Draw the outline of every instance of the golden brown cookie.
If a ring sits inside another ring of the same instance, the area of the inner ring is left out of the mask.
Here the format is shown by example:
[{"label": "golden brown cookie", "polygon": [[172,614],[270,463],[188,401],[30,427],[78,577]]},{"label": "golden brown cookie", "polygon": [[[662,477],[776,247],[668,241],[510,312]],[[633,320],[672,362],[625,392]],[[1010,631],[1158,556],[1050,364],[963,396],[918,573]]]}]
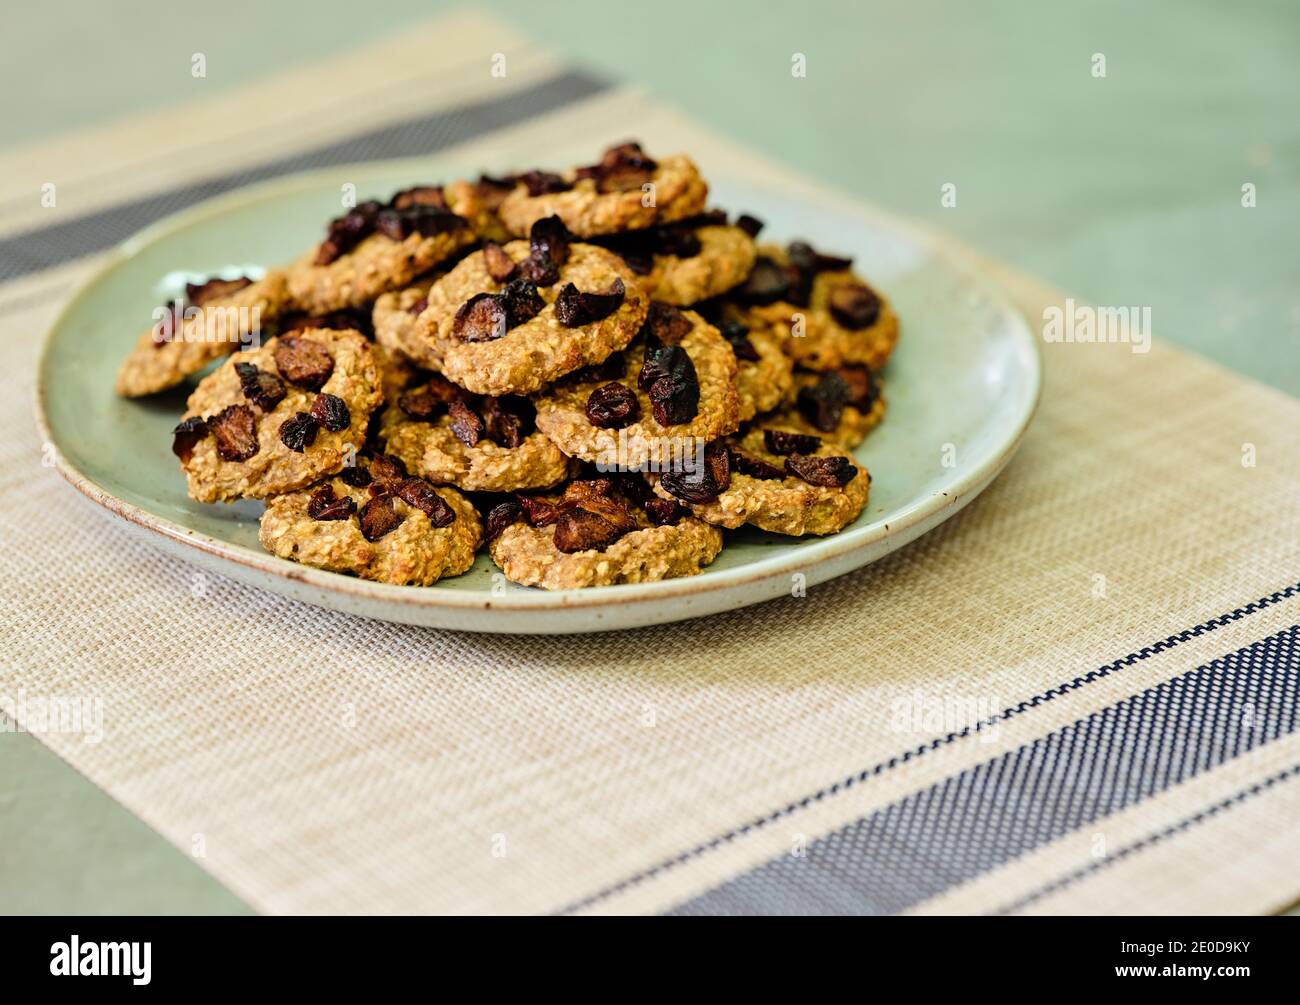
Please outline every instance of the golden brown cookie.
[{"label": "golden brown cookie", "polygon": [[411,472],[436,484],[450,484],[469,491],[508,492],[550,488],[569,476],[571,462],[534,424],[533,405],[524,397],[499,398],[474,396],[437,375],[425,374],[388,399],[377,435],[388,453],[401,459]]},{"label": "golden brown cookie", "polygon": [[731,442],[711,445],[709,458],[698,478],[687,472],[648,475],[658,496],[676,501],[688,507],[695,516],[719,527],[734,528],[746,523],[771,532],[794,536],[832,534],[856,519],[867,502],[871,476],[843,450],[813,437],[755,428]]},{"label": "golden brown cookie", "polygon": [[[475,393],[489,395],[528,394],[579,368],[600,362],[629,343],[643,322],[649,304],[630,270],[612,253],[589,244],[568,244],[566,234],[552,240],[513,241],[503,247],[492,244],[470,255],[431,287],[419,324],[432,358],[441,357],[441,370],[451,381]],[[561,262],[537,251],[552,245]]]},{"label": "golden brown cookie", "polygon": [[780,336],[785,350],[801,368],[826,371],[846,364],[860,364],[879,371],[895,348],[899,334],[899,320],[888,302],[851,271],[849,260],[820,255],[800,241],[783,248],[764,244],[748,280],[729,294],[727,316],[740,321],[753,331],[770,331]]},{"label": "golden brown cookie", "polygon": [[443,487],[435,489],[422,479],[406,477],[391,465],[393,477],[383,482],[370,476],[377,465],[362,463],[345,471],[344,476],[330,478],[313,487],[271,498],[260,521],[259,540],[274,555],[310,566],[392,584],[428,586],[442,578],[462,574],[472,566],[482,535],[481,522],[472,504],[454,489]]},{"label": "golden brown cookie", "polygon": [[175,430],[173,448],[185,472],[191,497],[202,502],[231,501],[240,498],[261,498],[300,489],[340,470],[354,451],[364,443],[368,419],[382,398],[379,367],[370,343],[357,332],[311,329],[279,336],[257,350],[237,353],[201,382],[189,398],[187,412]]},{"label": "golden brown cookie", "polygon": [[815,435],[845,449],[856,447],[884,418],[886,401],[878,380],[866,366],[846,366],[821,373],[796,371],[784,407],[764,420],[763,424],[790,431]]},{"label": "golden brown cookie", "polygon": [[186,297],[170,304],[161,320],[141,335],[120,367],[115,381],[118,394],[131,398],[157,393],[177,385],[215,359],[251,345],[260,344],[262,325],[274,321],[287,304],[288,296],[284,272],[274,270],[258,281],[214,279],[202,284],[188,284]]},{"label": "golden brown cookie", "polygon": [[781,338],[767,331],[749,332],[736,322],[722,322],[719,329],[731,346],[737,358],[736,387],[739,419],[742,423],[781,404],[790,392],[793,384],[793,363],[783,350]]},{"label": "golden brown cookie", "polygon": [[688,306],[724,293],[743,282],[751,272],[757,253],[753,237],[742,227],[727,224],[726,214],[716,211],[671,224],[597,238],[594,242],[620,255],[637,275],[650,298],[678,306]]},{"label": "golden brown cookie", "polygon": [[597,464],[604,470],[635,470],[666,463],[699,440],[708,441],[736,430],[740,419],[736,387],[737,362],[732,349],[715,328],[695,313],[656,303],[651,308],[643,337],[624,353],[536,394],[537,425],[566,454]]},{"label": "golden brown cookie", "polygon": [[368,306],[381,294],[403,288],[477,239],[467,220],[435,205],[403,201],[404,192],[394,197],[394,204],[363,203],[330,224],[325,240],[288,269],[287,279],[289,295],[297,309],[309,314],[324,314],[345,309]]},{"label": "golden brown cookie", "polygon": [[715,558],[723,544],[722,533],[690,515],[679,505],[647,495],[643,485],[627,495],[612,478],[571,482],[562,493],[545,496],[525,497],[498,505],[488,516],[489,554],[511,581],[552,590],[654,581],[694,575]]},{"label": "golden brown cookie", "polygon": [[435,372],[441,369],[441,344],[424,338],[417,320],[427,305],[428,291],[440,274],[425,278],[402,290],[383,294],[376,299],[372,315],[373,328],[376,341],[391,354],[410,361],[420,367]]},{"label": "golden brown cookie", "polygon": [[682,154],[656,161],[646,156],[637,143],[627,143],[608,149],[598,165],[570,169],[561,175],[532,171],[518,177],[518,185],[500,205],[499,214],[507,229],[516,236],[526,236],[535,222],[556,214],[574,235],[585,237],[635,230],[680,220],[702,212],[709,189],[693,163]]},{"label": "golden brown cookie", "polygon": [[477,237],[482,240],[504,243],[512,236],[505,227],[499,216],[500,205],[516,185],[513,179],[497,179],[481,176],[477,182],[462,180],[445,185],[444,192],[448,208],[469,221]]}]

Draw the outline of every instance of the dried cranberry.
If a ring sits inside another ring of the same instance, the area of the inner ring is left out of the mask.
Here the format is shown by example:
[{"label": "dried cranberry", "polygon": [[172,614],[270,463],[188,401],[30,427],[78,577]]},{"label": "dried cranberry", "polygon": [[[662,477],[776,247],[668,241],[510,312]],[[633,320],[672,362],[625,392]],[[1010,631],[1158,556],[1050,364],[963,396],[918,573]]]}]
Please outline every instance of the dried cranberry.
[{"label": "dried cranberry", "polygon": [[390,200],[390,206],[396,209],[404,209],[414,206],[429,206],[445,210],[449,208],[446,201],[443,186],[416,186],[396,192]]},{"label": "dried cranberry", "polygon": [[314,442],[320,425],[311,415],[306,412],[299,411],[280,425],[279,436],[282,443],[292,451],[301,453]]},{"label": "dried cranberry", "polygon": [[749,361],[758,361],[760,357],[755,347],[749,337],[749,329],[738,321],[725,321],[719,327],[719,331],[731,347],[737,359]]},{"label": "dried cranberry", "polygon": [[554,523],[562,511],[560,507],[540,497],[524,495],[520,495],[516,497],[526,522],[533,527],[543,527]]},{"label": "dried cranberry", "polygon": [[346,484],[353,487],[364,487],[370,484],[372,480],[371,474],[365,467],[355,466],[346,467],[340,472],[338,477]]},{"label": "dried cranberry", "polygon": [[516,271],[516,264],[500,245],[488,241],[483,248],[484,264],[489,274],[494,281],[500,283],[506,283],[513,277]]},{"label": "dried cranberry", "polygon": [[758,479],[769,480],[783,479],[786,475],[782,470],[760,459],[733,447],[730,451],[730,466],[737,473]]},{"label": "dried cranberry", "polygon": [[450,427],[454,435],[467,447],[475,447],[485,435],[486,429],[483,419],[471,408],[463,402],[456,401],[449,404],[448,411],[451,419]]},{"label": "dried cranberry", "polygon": [[825,487],[844,487],[856,476],[858,470],[848,458],[841,456],[822,457],[799,454],[792,454],[785,459],[785,467],[788,472],[813,485]]},{"label": "dried cranberry", "polygon": [[637,421],[640,416],[640,407],[636,393],[623,384],[614,382],[598,387],[591,392],[585,406],[585,413],[591,424],[599,428],[616,429],[623,428]]},{"label": "dried cranberry", "polygon": [[608,293],[580,292],[573,283],[565,284],[555,302],[555,313],[558,320],[566,327],[577,327],[601,320],[618,310],[624,301],[625,287],[622,279],[616,277]]},{"label": "dried cranberry", "polygon": [[775,429],[765,429],[764,434],[764,443],[767,450],[773,454],[784,455],[795,453],[806,454],[815,452],[821,445],[821,438],[811,435],[801,434]]},{"label": "dried cranberry", "polygon": [[518,181],[526,186],[529,196],[533,197],[565,191],[572,187],[571,183],[557,174],[536,170],[531,170],[518,176]]},{"label": "dried cranberry", "polygon": [[838,426],[851,393],[850,385],[837,373],[832,371],[822,374],[814,385],[804,387],[799,390],[796,401],[799,411],[813,426],[823,432],[833,432]]},{"label": "dried cranberry", "polygon": [[463,341],[470,342],[480,342],[498,339],[504,336],[507,330],[507,309],[501,298],[497,295],[485,292],[474,295],[458,310],[453,323],[453,335]]},{"label": "dried cranberry", "polygon": [[720,441],[714,441],[705,447],[702,463],[695,471],[688,471],[683,468],[663,472],[660,483],[666,491],[677,498],[692,503],[708,503],[713,501],[730,486],[730,454],[727,446]]},{"label": "dried cranberry", "polygon": [[390,495],[379,495],[369,500],[361,509],[359,515],[360,528],[364,537],[369,541],[374,542],[394,530],[404,521],[404,517],[398,514],[393,507]]},{"label": "dried cranberry", "polygon": [[853,283],[843,283],[832,288],[829,295],[829,310],[835,320],[844,327],[853,330],[859,330],[869,327],[878,320],[881,308],[881,301],[876,293],[864,285]]},{"label": "dried cranberry", "polygon": [[317,489],[309,499],[307,508],[308,514],[313,520],[332,521],[346,519],[357,511],[356,503],[350,496],[336,497],[332,487],[326,484]]},{"label": "dried cranberry", "polygon": [[252,284],[252,280],[246,276],[233,279],[227,279],[214,278],[198,284],[186,283],[186,300],[196,306],[201,306],[213,300],[230,296]]},{"label": "dried cranberry", "polygon": [[500,535],[502,531],[519,520],[522,515],[522,510],[518,502],[514,500],[507,500],[496,505],[489,511],[486,522],[486,539],[490,542]]},{"label": "dried cranberry", "polygon": [[350,411],[342,398],[328,393],[319,393],[313,403],[310,410],[310,414],[326,431],[337,432],[347,429],[351,423]]},{"label": "dried cranberry", "polygon": [[680,309],[659,301],[652,301],[650,305],[642,331],[646,336],[650,336],[667,345],[677,345],[692,329],[692,323]]},{"label": "dried cranberry", "polygon": [[196,443],[209,434],[208,424],[203,418],[195,416],[182,420],[173,430],[172,452],[185,463],[189,462]]},{"label": "dried cranberry", "polygon": [[291,382],[311,390],[318,390],[326,383],[333,371],[334,363],[327,349],[319,343],[303,337],[281,335],[276,341],[273,358],[280,375]]},{"label": "dried cranberry", "polygon": [[242,362],[235,362],[234,368],[240,382],[242,392],[247,399],[263,411],[271,411],[285,396],[287,392],[282,381],[274,374],[261,370],[253,364]]},{"label": "dried cranberry", "polygon": [[425,205],[412,205],[402,209],[391,208],[380,211],[375,218],[375,230],[395,241],[402,241],[414,234],[427,237],[454,231],[468,226],[468,222],[461,217],[444,209]]},{"label": "dried cranberry", "polygon": [[527,398],[520,396],[488,397],[482,400],[481,410],[487,437],[499,446],[512,449],[521,446],[534,427],[535,409]]},{"label": "dried cranberry", "polygon": [[514,279],[498,294],[505,309],[507,329],[519,326],[537,315],[545,307],[545,303],[540,296],[535,285],[525,279]]},{"label": "dried cranberry", "polygon": [[571,235],[559,216],[553,215],[534,222],[530,230],[530,255],[535,258],[547,258],[557,266],[563,266],[568,260],[570,255]]},{"label": "dried cranberry", "polygon": [[455,512],[445,500],[437,494],[429,483],[420,478],[410,478],[396,485],[394,493],[409,505],[424,512],[433,526],[439,528],[449,526],[456,518]]},{"label": "dried cranberry", "polygon": [[737,219],[735,225],[742,230],[752,238],[756,238],[759,232],[763,229],[764,225],[762,221],[751,215],[747,214],[741,214]]},{"label": "dried cranberry", "polygon": [[657,526],[675,525],[687,514],[687,510],[674,500],[657,497],[645,499],[643,506],[651,523]]}]

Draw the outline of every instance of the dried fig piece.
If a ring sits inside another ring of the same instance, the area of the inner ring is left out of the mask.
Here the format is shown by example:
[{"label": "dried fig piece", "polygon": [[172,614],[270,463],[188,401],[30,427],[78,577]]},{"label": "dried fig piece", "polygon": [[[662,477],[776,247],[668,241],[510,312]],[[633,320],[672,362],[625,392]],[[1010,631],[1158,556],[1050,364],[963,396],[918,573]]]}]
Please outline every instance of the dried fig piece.
[{"label": "dried fig piece", "polygon": [[359,520],[361,532],[368,541],[374,542],[397,528],[405,519],[394,510],[391,496],[384,494],[371,499],[360,509]]},{"label": "dried fig piece", "polygon": [[492,507],[487,516],[486,525],[486,540],[490,542],[509,526],[522,518],[522,508],[516,500],[506,500]]},{"label": "dried fig piece", "polygon": [[498,339],[505,335],[508,327],[508,316],[505,304],[498,295],[484,292],[474,295],[458,310],[453,323],[453,335],[464,342],[480,342]]},{"label": "dried fig piece", "polygon": [[608,497],[614,491],[614,480],[609,477],[595,477],[593,478],[578,478],[569,483],[562,494],[562,501],[575,503],[594,498]]},{"label": "dried fig piece", "polygon": [[666,345],[678,345],[692,329],[692,324],[682,311],[675,307],[659,301],[651,301],[642,331],[647,337],[651,337]]},{"label": "dried fig piece", "polygon": [[654,160],[646,156],[638,143],[628,142],[607,149],[598,164],[577,169],[576,174],[577,178],[592,178],[600,192],[616,192],[639,188],[651,178],[658,165]]},{"label": "dried fig piece", "polygon": [[878,391],[872,371],[864,365],[849,365],[840,368],[836,371],[845,382],[849,389],[846,403],[863,412],[869,411],[877,397]]},{"label": "dried fig piece", "polygon": [[567,553],[602,549],[615,542],[627,532],[623,527],[612,522],[603,515],[581,507],[575,507],[560,514],[556,521],[553,540],[557,550]]},{"label": "dried fig piece", "polygon": [[276,367],[283,378],[293,383],[311,390],[318,390],[326,383],[333,371],[334,362],[327,349],[319,343],[303,337],[282,335],[277,338],[273,356]]},{"label": "dried fig piece", "polygon": [[406,466],[399,458],[385,454],[377,454],[371,459],[368,472],[371,480],[376,483],[384,484],[405,479],[409,475]]},{"label": "dried fig piece", "polygon": [[727,321],[719,325],[719,331],[731,347],[738,360],[758,361],[760,357],[749,336],[749,329],[738,321]]},{"label": "dried fig piece", "polygon": [[529,196],[533,197],[566,191],[572,188],[572,184],[558,174],[537,170],[532,170],[523,173],[517,177],[517,181],[525,185]]},{"label": "dried fig piece", "polygon": [[765,256],[759,256],[749,276],[744,283],[733,292],[734,298],[744,303],[758,305],[770,304],[783,299],[789,294],[791,287],[791,277],[786,268],[774,260]]},{"label": "dried fig piece", "polygon": [[752,238],[756,238],[759,232],[764,228],[764,222],[749,214],[741,214],[736,220],[735,225],[742,230]]},{"label": "dried fig piece", "polygon": [[372,337],[372,324],[370,314],[365,310],[348,308],[321,315],[294,314],[281,319],[278,332],[282,335],[314,328],[321,328],[331,330],[355,330],[368,338]]},{"label": "dried fig piece", "polygon": [[662,473],[660,484],[674,497],[690,503],[708,503],[713,501],[730,486],[730,454],[726,445],[720,441],[714,441],[705,446],[703,462],[695,471],[677,469]]},{"label": "dried fig piece", "polygon": [[505,309],[507,329],[519,326],[537,315],[546,306],[535,285],[528,280],[520,278],[509,282],[499,295]]},{"label": "dried fig piece", "polygon": [[426,382],[400,395],[398,399],[398,406],[407,416],[418,421],[429,421],[441,415],[452,401],[463,401],[468,399],[468,392],[454,384],[441,375],[433,374]]},{"label": "dried fig piece", "polygon": [[467,447],[475,447],[487,432],[484,421],[475,411],[462,401],[455,401],[448,404],[448,412],[451,418],[450,427],[454,435]]},{"label": "dried fig piece", "polygon": [[395,241],[402,241],[414,234],[428,237],[461,229],[468,226],[468,221],[447,210],[427,205],[412,205],[402,209],[388,208],[376,213],[374,230]]},{"label": "dried fig piece", "polygon": [[225,461],[242,462],[257,454],[260,448],[257,436],[256,414],[247,405],[231,405],[208,419],[207,424],[215,438],[218,455]]},{"label": "dried fig piece", "polygon": [[282,443],[292,451],[301,453],[314,442],[320,425],[309,413],[300,411],[282,423],[279,429],[279,436]]},{"label": "dried fig piece", "polygon": [[485,397],[480,405],[487,438],[500,446],[512,449],[521,446],[534,427],[535,409],[527,398],[520,396]]},{"label": "dried fig piece", "polygon": [[599,428],[614,429],[624,428],[637,421],[640,416],[639,401],[634,391],[623,384],[612,382],[596,388],[590,394],[585,406],[585,413],[591,424]]},{"label": "dried fig piece", "polygon": [[550,286],[559,281],[559,268],[548,256],[538,256],[531,254],[518,265],[518,276],[536,286]]},{"label": "dried fig piece", "polygon": [[383,208],[381,204],[375,201],[366,201],[358,205],[342,216],[331,221],[328,225],[326,238],[318,247],[315,264],[321,266],[329,264],[354,247],[374,230],[376,216]]},{"label": "dried fig piece", "polygon": [[876,322],[880,315],[881,301],[877,294],[867,286],[855,283],[843,283],[832,288],[829,294],[829,310],[835,320],[844,327],[853,330],[859,330],[869,327]]},{"label": "dried fig piece", "polygon": [[530,229],[530,255],[534,258],[547,258],[556,266],[562,266],[568,261],[570,253],[571,235],[559,216],[553,215],[536,221]]},{"label": "dried fig piece", "polygon": [[773,454],[784,455],[795,453],[804,454],[814,453],[821,445],[821,439],[816,436],[773,429],[765,429],[764,434],[764,443],[767,450]]},{"label": "dried fig piece", "polygon": [[600,321],[615,312],[622,305],[625,295],[625,286],[621,278],[616,277],[608,293],[580,292],[572,282],[562,288],[554,306],[557,319],[565,326],[572,328]]},{"label": "dried fig piece", "polygon": [[484,263],[487,270],[492,279],[496,282],[504,284],[513,278],[517,270],[516,264],[504,250],[501,246],[493,242],[487,242],[483,248]]},{"label": "dried fig piece", "polygon": [[730,466],[736,473],[763,480],[775,480],[784,479],[786,472],[760,459],[733,447],[730,451]]},{"label": "dried fig piece", "polygon": [[415,186],[395,193],[388,204],[395,209],[405,209],[415,206],[428,206],[445,210],[449,209],[442,186]]},{"label": "dried fig piece", "polygon": [[841,456],[822,457],[797,454],[792,454],[785,459],[785,467],[788,472],[810,484],[818,486],[835,488],[847,485],[857,474],[858,470],[848,458]]},{"label": "dried fig piece", "polygon": [[628,533],[637,529],[637,522],[626,501],[607,494],[593,494],[575,503],[577,507],[599,515],[622,533]]},{"label": "dried fig piece", "polygon": [[324,429],[331,432],[338,432],[349,428],[351,421],[350,410],[342,398],[328,393],[319,393],[310,408],[310,415]]},{"label": "dried fig piece", "polygon": [[699,255],[702,249],[701,243],[691,223],[678,223],[658,228],[657,239],[657,254],[681,258],[690,258]]},{"label": "dried fig piece", "polygon": [[188,463],[192,455],[193,450],[198,441],[210,434],[208,423],[201,417],[196,416],[182,420],[173,430],[172,452],[184,463]]},{"label": "dried fig piece", "polygon": [[665,499],[656,496],[645,500],[643,506],[651,523],[657,526],[668,526],[675,525],[689,512],[675,500]]},{"label": "dried fig piece", "polygon": [[543,527],[554,523],[564,509],[538,496],[518,495],[516,498],[526,522],[533,527]]},{"label": "dried fig piece", "polygon": [[654,418],[662,427],[689,422],[698,412],[700,391],[697,373],[689,356],[680,346],[663,344],[648,339],[642,368],[638,376],[638,386],[647,393],[651,400]]},{"label": "dried fig piece", "polygon": [[309,499],[307,508],[308,514],[314,520],[331,521],[347,519],[357,511],[356,503],[350,496],[336,497],[332,487],[326,483],[316,490]]},{"label": "dried fig piece", "polygon": [[424,512],[428,517],[432,526],[439,528],[449,526],[456,518],[455,512],[445,500],[437,494],[429,483],[420,478],[410,478],[397,484],[393,493],[409,505]]},{"label": "dried fig piece", "polygon": [[840,271],[848,269],[852,263],[852,259],[818,253],[808,243],[801,241],[793,241],[786,247],[787,257],[791,265],[800,272],[811,275],[823,271]]},{"label": "dried fig piece", "polygon": [[202,307],[206,303],[219,298],[227,297],[250,285],[253,281],[245,276],[232,279],[213,278],[198,284],[186,283],[186,300],[193,305]]},{"label": "dried fig piece", "polygon": [[796,403],[800,412],[815,428],[828,433],[835,431],[841,420],[844,408],[848,402],[851,394],[850,386],[839,373],[832,371],[821,375],[816,384],[801,388],[798,393]]},{"label": "dried fig piece", "polygon": [[242,393],[253,404],[265,412],[271,411],[286,395],[286,389],[279,377],[274,374],[261,370],[253,364],[242,362],[235,362],[234,367],[240,382]]}]

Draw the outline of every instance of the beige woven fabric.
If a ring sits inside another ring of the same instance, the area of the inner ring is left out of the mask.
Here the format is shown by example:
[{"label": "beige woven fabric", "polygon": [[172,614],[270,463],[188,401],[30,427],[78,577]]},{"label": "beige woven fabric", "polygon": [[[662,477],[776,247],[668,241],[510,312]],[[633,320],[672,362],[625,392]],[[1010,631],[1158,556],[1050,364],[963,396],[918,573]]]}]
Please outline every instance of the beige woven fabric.
[{"label": "beige woven fabric", "polygon": [[[191,597],[193,569],[160,553],[83,500],[44,465],[29,413],[37,348],[61,298],[94,263],[84,261],[0,287],[0,622],[7,632],[0,693],[103,699],[103,742],[56,732],[44,740],[262,912],[512,912],[665,910],[863,815],[1300,621],[1300,596],[1280,599],[1017,716],[834,793],[825,788],[946,733],[949,724],[899,727],[898,705],[965,697],[984,713],[1017,703],[1300,581],[1300,462],[1293,444],[1300,403],[1156,341],[1148,356],[1117,346],[1047,345],[1044,404],[1020,453],[997,483],[961,514],[887,560],[794,597],[706,620],[610,635],[549,638],[453,634],[350,618],[209,576],[205,595]],[[1292,774],[1209,818],[1034,900],[1024,910],[1065,912],[1274,911],[1300,895],[1300,775]],[[1176,824],[1300,763],[1300,739],[1291,733],[912,907],[917,911],[996,911],[1096,861],[1098,845],[1118,849]],[[458,158],[563,163],[635,132],[657,147],[689,148],[710,171],[868,212],[723,142],[637,93],[616,90],[455,152]],[[156,156],[164,175],[116,180],[113,199],[187,179],[202,163]],[[1061,294],[989,265],[1033,320]],[[233,131],[260,106],[254,93],[217,101],[212,121]],[[464,52],[488,51],[499,28],[468,18],[458,22]],[[129,128],[93,137],[103,157],[130,165]],[[43,155],[76,156],[78,137],[21,154],[38,178]],[[349,72],[387,72],[391,51],[349,55]],[[328,65],[311,72],[321,108],[342,86]],[[736,828],[822,790],[823,796],[740,835]],[[302,140],[290,129],[266,141],[289,148]],[[688,860],[627,881],[711,841]],[[375,115],[402,113],[375,98]]]}]

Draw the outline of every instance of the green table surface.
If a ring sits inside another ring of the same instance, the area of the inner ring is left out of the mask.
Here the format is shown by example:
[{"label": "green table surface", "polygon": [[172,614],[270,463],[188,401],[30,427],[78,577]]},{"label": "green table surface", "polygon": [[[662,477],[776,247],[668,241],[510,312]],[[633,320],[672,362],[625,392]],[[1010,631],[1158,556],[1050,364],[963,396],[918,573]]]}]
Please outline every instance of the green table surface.
[{"label": "green table surface", "polygon": [[[1045,4],[1028,0],[977,3],[659,2],[652,7],[610,0],[482,3],[569,61],[646,87],[708,125],[812,176],[895,211],[935,222],[977,247],[1097,304],[1151,307],[1153,333],[1292,394],[1300,395],[1300,9],[1292,0],[1224,4],[1206,0]],[[0,145],[11,146],[194,97],[177,82],[176,66],[199,48],[208,55],[207,88],[226,88],[379,38],[452,5],[422,0],[375,0],[347,13],[300,0],[275,4],[50,0],[6,10],[0,93],[19,96],[0,118]],[[169,844],[28,735],[0,732],[0,912],[246,912],[248,908]],[[795,51],[806,55],[807,77],[789,73]],[[940,205],[943,184],[956,185],[956,207]],[[1242,185],[1255,185],[1257,206],[1242,207]],[[1096,52],[1105,55],[1106,77],[1092,75]]]}]

